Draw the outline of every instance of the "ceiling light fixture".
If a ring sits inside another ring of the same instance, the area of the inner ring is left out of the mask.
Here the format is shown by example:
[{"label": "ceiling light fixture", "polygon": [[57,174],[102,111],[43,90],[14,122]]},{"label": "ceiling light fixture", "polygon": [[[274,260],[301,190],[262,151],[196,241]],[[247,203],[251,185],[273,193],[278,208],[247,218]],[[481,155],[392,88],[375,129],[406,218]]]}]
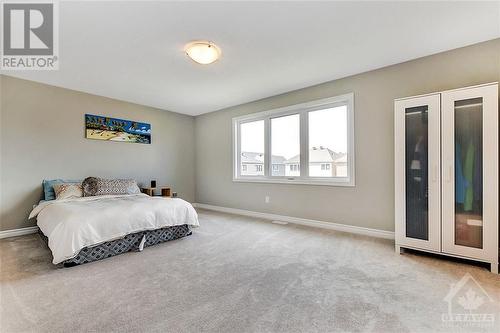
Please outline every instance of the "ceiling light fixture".
[{"label": "ceiling light fixture", "polygon": [[190,57],[194,61],[200,64],[210,64],[214,62],[219,59],[221,55],[221,51],[219,47],[213,43],[208,41],[194,41],[187,44],[184,49],[188,57]]}]

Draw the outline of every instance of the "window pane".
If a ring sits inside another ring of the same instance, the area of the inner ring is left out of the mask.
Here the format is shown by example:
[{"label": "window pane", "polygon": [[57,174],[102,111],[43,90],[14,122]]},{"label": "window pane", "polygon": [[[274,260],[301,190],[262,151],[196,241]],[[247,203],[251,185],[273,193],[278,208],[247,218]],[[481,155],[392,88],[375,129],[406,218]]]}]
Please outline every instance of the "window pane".
[{"label": "window pane", "polygon": [[264,131],[264,120],[251,122],[240,124],[241,140],[241,163],[240,174],[243,176],[263,176],[264,174]]},{"label": "window pane", "polygon": [[271,176],[300,176],[300,117],[298,113],[293,115],[285,116],[271,119],[271,135],[272,167]]},{"label": "window pane", "polygon": [[308,113],[309,139],[309,177],[348,177],[347,152],[348,131],[347,118],[347,105],[335,107],[316,111],[312,111]]}]

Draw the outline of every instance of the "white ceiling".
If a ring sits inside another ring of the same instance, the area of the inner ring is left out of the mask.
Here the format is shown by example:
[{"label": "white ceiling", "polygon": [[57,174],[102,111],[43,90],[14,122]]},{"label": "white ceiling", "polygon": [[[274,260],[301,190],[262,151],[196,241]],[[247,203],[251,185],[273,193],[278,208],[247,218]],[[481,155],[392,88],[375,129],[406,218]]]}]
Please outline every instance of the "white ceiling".
[{"label": "white ceiling", "polygon": [[[192,115],[196,115],[332,80],[420,57],[500,37],[500,2],[222,2],[62,2],[60,6],[60,71],[10,72],[6,74],[63,87]],[[183,44],[196,39],[208,39],[220,46],[223,54],[218,62],[207,66],[197,65],[183,54]]]}]

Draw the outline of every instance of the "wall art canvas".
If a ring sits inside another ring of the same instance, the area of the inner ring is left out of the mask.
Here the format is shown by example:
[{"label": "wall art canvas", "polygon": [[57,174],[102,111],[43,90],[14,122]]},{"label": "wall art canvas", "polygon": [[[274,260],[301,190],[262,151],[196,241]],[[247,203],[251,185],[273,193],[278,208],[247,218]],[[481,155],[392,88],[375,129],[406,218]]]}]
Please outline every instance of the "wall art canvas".
[{"label": "wall art canvas", "polygon": [[151,144],[151,125],[146,123],[139,122],[128,120],[107,117],[95,115],[87,114],[86,113],[85,118],[86,138],[91,139],[99,140],[118,141],[136,143]]}]

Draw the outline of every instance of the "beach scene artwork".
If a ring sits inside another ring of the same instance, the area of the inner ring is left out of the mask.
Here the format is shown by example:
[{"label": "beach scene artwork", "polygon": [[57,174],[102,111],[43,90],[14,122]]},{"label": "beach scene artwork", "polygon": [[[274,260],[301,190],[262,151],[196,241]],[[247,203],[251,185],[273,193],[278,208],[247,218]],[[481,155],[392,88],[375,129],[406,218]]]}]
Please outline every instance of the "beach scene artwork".
[{"label": "beach scene artwork", "polygon": [[107,117],[95,115],[87,114],[85,116],[86,138],[89,139],[127,142],[135,143],[150,144],[151,142],[151,125],[146,123],[139,122],[128,120]]}]

